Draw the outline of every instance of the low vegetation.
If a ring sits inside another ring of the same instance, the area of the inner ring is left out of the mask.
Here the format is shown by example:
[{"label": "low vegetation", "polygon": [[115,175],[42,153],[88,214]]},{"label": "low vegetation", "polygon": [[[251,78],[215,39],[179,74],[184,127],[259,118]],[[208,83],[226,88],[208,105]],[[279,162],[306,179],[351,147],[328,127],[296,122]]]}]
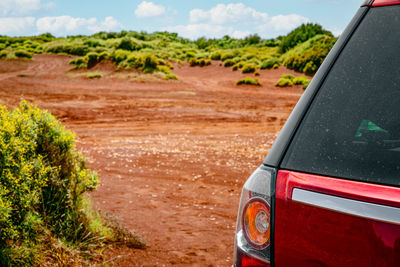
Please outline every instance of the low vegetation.
[{"label": "low vegetation", "polygon": [[92,79],[98,79],[102,77],[102,74],[100,73],[88,73],[87,76],[87,78]]},{"label": "low vegetation", "polygon": [[83,156],[75,148],[75,137],[73,133],[65,129],[51,114],[25,102],[21,102],[20,107],[9,111],[5,106],[0,106],[0,241],[0,266],[27,266],[47,264],[60,265],[84,265],[96,260],[101,248],[108,242],[113,242],[118,240],[115,230],[102,220],[101,216],[92,209],[86,193],[95,189],[98,183],[97,174],[87,168]]},{"label": "low vegetation", "polygon": [[90,69],[104,61],[112,62],[118,70],[133,70],[146,73],[161,73],[169,75],[174,68],[173,64],[180,66],[185,62],[194,67],[203,67],[209,65],[214,61],[219,61],[219,65],[231,68],[234,72],[239,70],[243,73],[254,73],[261,69],[275,69],[282,65],[294,70],[308,74],[314,74],[336,41],[332,34],[316,24],[303,24],[285,36],[281,36],[275,39],[263,39],[256,34],[250,35],[242,39],[238,39],[225,36],[219,39],[212,39],[200,38],[194,41],[179,37],[176,33],[160,32],[151,33],[131,31],[122,31],[118,33],[99,32],[90,36],[72,36],[65,38],[57,38],[49,34],[45,34],[32,37],[14,37],[0,36],[0,59],[13,59],[20,58],[30,60],[34,54],[47,53],[75,56],[70,62],[77,69]]},{"label": "low vegetation", "polygon": [[294,76],[289,74],[285,74],[279,79],[275,85],[275,86],[280,87],[290,87],[294,85],[302,85],[303,89],[306,89],[311,81],[311,80],[306,77],[301,76],[297,77]]},{"label": "low vegetation", "polygon": [[244,77],[246,78],[241,79],[236,82],[237,85],[254,85],[259,86],[261,85],[258,79],[249,77]]}]

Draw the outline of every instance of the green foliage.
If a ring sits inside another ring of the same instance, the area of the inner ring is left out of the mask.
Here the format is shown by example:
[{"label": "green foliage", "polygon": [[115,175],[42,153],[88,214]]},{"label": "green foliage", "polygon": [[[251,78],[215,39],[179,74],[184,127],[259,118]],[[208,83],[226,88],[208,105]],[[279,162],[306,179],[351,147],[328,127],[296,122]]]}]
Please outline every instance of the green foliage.
[{"label": "green foliage", "polygon": [[229,60],[225,60],[224,63],[224,67],[230,67],[234,65],[235,63],[236,62],[231,59],[227,59]]},{"label": "green foliage", "polygon": [[261,37],[256,34],[252,34],[254,35],[250,35],[246,37],[245,38],[243,44],[244,42],[244,46],[248,45],[252,45],[259,44],[261,41]]},{"label": "green foliage", "polygon": [[118,64],[122,62],[128,58],[128,57],[132,54],[127,51],[123,50],[115,50],[110,56],[110,60],[115,63]]},{"label": "green foliage", "polygon": [[236,53],[232,51],[227,51],[222,53],[221,54],[221,60],[224,61],[229,60],[227,59],[232,59],[237,56],[237,53]]},{"label": "green foliage", "polygon": [[306,89],[309,84],[312,81],[307,78],[302,76],[298,77],[288,74],[284,74],[286,75],[282,75],[281,77],[275,85],[275,86],[280,87],[289,87],[293,85],[302,85],[304,90],[305,89]]},{"label": "green foliage", "polygon": [[216,51],[210,54],[210,59],[215,60],[220,60],[221,58],[221,51]]},{"label": "green foliage", "polygon": [[274,68],[275,65],[280,65],[279,59],[277,58],[270,58],[272,59],[267,59],[261,63],[260,69],[270,69]]},{"label": "green foliage", "polygon": [[317,35],[323,34],[328,36],[333,37],[332,33],[323,29],[321,25],[309,23],[307,24],[303,24],[292,31],[286,36],[281,40],[279,47],[281,52],[284,53],[293,48],[299,44],[304,42]]},{"label": "green foliage", "polygon": [[126,38],[126,37],[121,40],[116,48],[119,49],[131,51],[137,51],[142,49],[143,47],[144,46],[130,38]]},{"label": "green foliage", "polygon": [[315,73],[335,43],[337,39],[333,37],[321,35],[319,35],[312,38],[306,42],[300,45],[289,51],[284,55],[282,56],[283,60],[283,65],[290,69],[291,69],[311,75]]},{"label": "green foliage", "polygon": [[[186,61],[192,66],[206,66],[210,64],[210,60],[218,60],[224,62],[221,64],[236,70],[242,68],[246,64],[245,73],[250,73],[260,69],[278,68],[281,63],[292,69],[309,74],[315,73],[329,50],[336,40],[331,33],[324,30],[318,24],[308,24],[298,27],[286,36],[266,40],[255,34],[239,39],[226,36],[219,39],[210,39],[202,37],[194,41],[179,37],[176,33],[160,32],[151,33],[131,31],[111,32],[101,32],[88,36],[69,36],[65,38],[56,38],[48,34],[31,37],[14,37],[0,36],[0,51],[7,51],[7,55],[2,58],[13,59],[17,57],[13,51],[24,51],[33,55],[41,53],[51,53],[82,56],[82,60],[77,59],[70,62],[77,68],[91,68],[103,60],[108,58],[120,69],[130,69],[134,68],[144,72],[152,72],[157,71],[157,65],[166,65],[171,69],[170,63]],[[153,55],[158,63],[151,66],[144,66],[142,59],[147,54]],[[316,43],[322,35],[326,37],[326,43]],[[254,66],[256,70],[248,69],[248,65]],[[104,53],[104,57],[95,56]]]},{"label": "green foliage", "polygon": [[167,80],[178,80],[178,76],[177,76],[173,74],[169,74],[171,73],[167,74],[166,74],[164,79]]},{"label": "green foliage", "polygon": [[92,79],[98,79],[102,77],[102,74],[98,73],[89,73],[87,76],[87,78]]},{"label": "green foliage", "polygon": [[242,68],[242,73],[254,73],[256,70],[257,68],[258,67],[252,64],[244,64]]},{"label": "green foliage", "polygon": [[296,85],[302,85],[304,90],[305,89],[306,89],[311,81],[311,80],[305,77],[295,77],[293,80],[293,84]]},{"label": "green foliage", "polygon": [[59,40],[61,41],[57,41],[46,44],[44,48],[44,51],[48,53],[63,54],[82,56],[86,55],[89,51],[89,47],[81,42],[73,42],[63,41]]},{"label": "green foliage", "polygon": [[91,39],[84,41],[84,43],[82,44],[89,46],[87,47],[95,48],[101,46],[101,45],[100,41],[99,41],[95,39]]},{"label": "green foliage", "polygon": [[258,79],[253,78],[249,77],[245,77],[245,78],[239,80],[235,83],[238,85],[246,84],[247,85],[255,85],[259,86],[261,85],[258,80]]},{"label": "green foliage", "polygon": [[6,59],[7,57],[7,52],[5,51],[0,51],[0,59]]},{"label": "green foliage", "polygon": [[[74,148],[75,137],[73,133],[67,130],[49,113],[23,102],[18,109],[8,111],[3,105],[0,109],[0,247],[10,249],[0,251],[0,259],[2,263],[12,261],[14,256],[8,254],[16,252],[11,245],[20,246],[24,244],[26,251],[33,251],[28,247],[37,243],[44,242],[41,237],[50,233],[58,238],[74,243],[87,242],[95,236],[88,230],[88,220],[81,206],[83,194],[96,188],[98,181],[97,174],[86,168],[84,157]],[[35,261],[34,256],[24,253],[26,258],[23,263],[31,265],[29,259]]]},{"label": "green foliage", "polygon": [[280,78],[276,84],[275,85],[275,86],[280,87],[289,87],[293,85],[293,81],[291,79],[285,78]]},{"label": "green foliage", "polygon": [[200,59],[191,58],[189,61],[189,64],[191,67],[198,66],[202,67],[207,66],[211,64],[211,60],[202,58]]}]

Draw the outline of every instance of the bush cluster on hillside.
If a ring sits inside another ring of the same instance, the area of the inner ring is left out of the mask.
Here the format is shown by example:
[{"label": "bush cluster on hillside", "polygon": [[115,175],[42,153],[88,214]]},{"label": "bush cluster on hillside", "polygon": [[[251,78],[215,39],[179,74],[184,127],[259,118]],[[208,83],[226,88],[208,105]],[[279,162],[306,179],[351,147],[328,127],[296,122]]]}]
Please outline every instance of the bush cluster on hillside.
[{"label": "bush cluster on hillside", "polygon": [[[135,69],[146,72],[160,72],[168,75],[172,67],[171,63],[179,63],[186,62],[191,66],[208,66],[212,60],[220,61],[220,65],[231,67],[233,71],[240,70],[244,73],[256,72],[261,69],[268,69],[277,68],[282,64],[291,69],[309,74],[315,73],[317,69],[336,40],[329,31],[324,30],[319,24],[303,24],[285,36],[281,36],[275,39],[263,39],[255,34],[239,39],[225,36],[219,39],[208,39],[203,37],[193,41],[179,37],[176,33],[160,32],[151,33],[131,31],[122,31],[118,33],[111,33],[102,32],[87,36],[70,36],[66,38],[56,38],[48,34],[32,37],[19,37],[15,38],[0,36],[0,59],[12,59],[18,57],[28,59],[34,54],[49,53],[72,55],[81,57],[70,61],[78,68],[90,68],[102,61],[107,59],[114,63],[119,69]],[[163,66],[169,67],[169,71],[164,67],[158,67]]]},{"label": "bush cluster on hillside", "polygon": [[283,65],[290,69],[310,75],[315,73],[318,69],[329,52],[335,43],[337,39],[336,38],[324,35],[317,35],[309,40],[297,46],[282,56],[283,60]]},{"label": "bush cluster on hillside", "polygon": [[287,35],[283,37],[279,45],[280,50],[283,54],[284,53],[293,48],[299,44],[304,42],[308,40],[317,35],[326,35],[332,37],[333,37],[332,33],[323,29],[321,25],[309,23],[308,24],[304,24],[300,26],[292,31]]}]

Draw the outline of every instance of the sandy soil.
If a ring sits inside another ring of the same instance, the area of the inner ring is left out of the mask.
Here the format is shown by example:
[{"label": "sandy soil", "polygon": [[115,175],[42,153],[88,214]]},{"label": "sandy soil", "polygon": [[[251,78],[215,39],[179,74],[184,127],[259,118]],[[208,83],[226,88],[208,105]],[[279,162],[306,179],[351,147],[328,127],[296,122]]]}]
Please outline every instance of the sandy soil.
[{"label": "sandy soil", "polygon": [[81,71],[68,71],[70,58],[51,55],[38,55],[32,62],[12,61],[0,61],[0,104],[15,107],[23,98],[56,115],[70,129],[76,132],[79,147],[89,159],[89,165],[98,171],[101,182],[97,191],[91,194],[96,206],[119,217],[124,224],[145,238],[149,247],[145,250],[122,248],[109,253],[109,263],[121,266],[228,266],[232,265],[233,245],[237,209],[242,185],[254,169],[261,164],[273,141],[303,91],[300,87],[278,88],[272,86],[282,74],[293,72],[283,68],[277,70],[261,71],[260,81],[263,86],[236,86],[235,82],[245,75],[220,66],[216,62],[205,68],[184,66],[173,71],[179,77],[179,81],[165,81],[146,76],[131,78],[135,73],[120,72],[116,73],[111,65],[96,66],[94,70],[103,74],[103,78],[91,80]]}]

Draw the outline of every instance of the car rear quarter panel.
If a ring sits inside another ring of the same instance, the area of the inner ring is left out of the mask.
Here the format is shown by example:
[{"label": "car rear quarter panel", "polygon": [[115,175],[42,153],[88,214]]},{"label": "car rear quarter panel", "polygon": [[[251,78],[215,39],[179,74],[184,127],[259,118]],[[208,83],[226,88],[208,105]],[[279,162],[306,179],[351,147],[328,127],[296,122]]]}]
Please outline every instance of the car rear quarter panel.
[{"label": "car rear quarter panel", "polygon": [[275,266],[282,266],[400,266],[400,225],[396,223],[390,223],[358,216],[296,201],[291,198],[295,188],[348,199],[392,207],[400,210],[400,188],[377,185],[287,171],[279,171],[277,181],[275,223]]}]

